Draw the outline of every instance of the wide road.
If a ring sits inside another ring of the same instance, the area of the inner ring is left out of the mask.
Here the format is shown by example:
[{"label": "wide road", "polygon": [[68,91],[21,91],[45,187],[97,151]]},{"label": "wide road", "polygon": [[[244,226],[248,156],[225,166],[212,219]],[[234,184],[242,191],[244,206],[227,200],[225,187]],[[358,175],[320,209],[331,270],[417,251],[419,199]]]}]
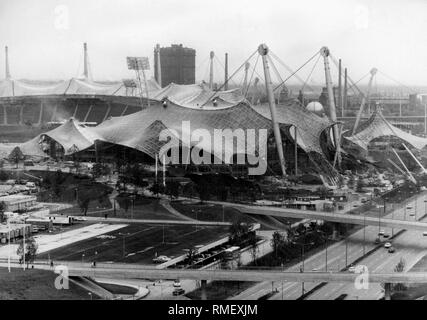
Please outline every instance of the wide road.
[{"label": "wide road", "polygon": [[[374,240],[378,237],[379,230],[383,230],[387,232],[391,235],[393,230],[395,235],[400,230],[396,229],[392,230],[387,228],[368,226],[357,231],[351,235],[346,239],[329,246],[327,250],[327,271],[335,271],[343,269],[346,264],[346,241],[347,243],[347,264],[349,265],[370,251],[380,246],[374,244]],[[278,293],[274,295],[271,299],[284,299],[293,300],[299,298],[302,294],[303,285],[305,294],[320,283],[297,283],[287,282],[279,283],[273,283],[273,287],[278,289]],[[409,202],[413,208],[405,210],[398,210],[386,216],[394,219],[406,219],[412,221],[425,214],[426,207],[424,201],[425,196],[422,194],[417,197],[416,205],[413,197]],[[261,282],[230,299],[236,299],[255,300],[271,292],[272,286],[272,282]],[[304,262],[304,270],[309,271],[325,271],[326,259],[326,249],[306,258]],[[301,262],[285,269],[285,271],[298,271],[302,266]],[[395,256],[387,252],[384,248],[379,248],[383,254],[387,253],[387,257],[398,256],[400,248],[397,248]],[[418,231],[411,231],[411,233],[418,236],[418,239],[422,238],[422,232]],[[376,214],[375,210],[367,213],[372,216]],[[416,215],[413,215],[417,207]],[[365,237],[366,241],[362,241]],[[379,265],[383,261],[379,261]],[[382,210],[381,208],[376,210]]]},{"label": "wide road", "polygon": [[[395,249],[395,253],[390,253],[385,248],[381,248],[359,262],[358,264],[367,266],[369,271],[373,273],[387,273],[392,272],[402,257],[405,261],[405,270],[409,270],[414,265],[424,256],[427,254],[427,238],[418,232],[410,231],[405,231],[396,237],[392,242]],[[376,300],[382,296],[382,288],[380,284],[376,283],[371,283],[368,290],[357,290],[354,285],[348,284],[335,284],[329,283],[306,298],[308,299],[334,299],[342,294],[347,294],[347,299],[355,299]],[[417,203],[417,209],[423,212],[424,208],[424,204],[420,198]],[[407,217],[414,212],[415,206],[413,201],[412,205],[414,208],[407,211]],[[422,220],[426,221],[427,217]]]}]

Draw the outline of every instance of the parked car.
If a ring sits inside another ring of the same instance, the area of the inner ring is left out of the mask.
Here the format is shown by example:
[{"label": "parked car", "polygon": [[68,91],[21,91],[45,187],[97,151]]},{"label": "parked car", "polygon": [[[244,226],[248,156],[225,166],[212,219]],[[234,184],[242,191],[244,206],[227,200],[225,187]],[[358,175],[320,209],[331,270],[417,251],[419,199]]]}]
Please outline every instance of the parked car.
[{"label": "parked car", "polygon": [[173,292],[173,295],[176,296],[181,295],[185,293],[185,290],[181,288],[177,288],[179,289],[175,289]]},{"label": "parked car", "polygon": [[173,288],[174,287],[180,288],[181,286],[181,284],[179,280],[175,280],[173,284]]},{"label": "parked car", "polygon": [[385,248],[388,249],[392,247],[392,244],[390,242],[386,242],[384,245]]},{"label": "parked car", "polygon": [[348,269],[348,271],[354,273],[356,271],[356,267],[354,266],[350,266]]},{"label": "parked car", "polygon": [[374,244],[380,244],[381,242],[380,238],[376,238],[374,242]]},{"label": "parked car", "polygon": [[166,256],[162,255],[163,256],[159,256],[153,259],[152,261],[155,263],[163,263],[171,260],[172,259]]}]

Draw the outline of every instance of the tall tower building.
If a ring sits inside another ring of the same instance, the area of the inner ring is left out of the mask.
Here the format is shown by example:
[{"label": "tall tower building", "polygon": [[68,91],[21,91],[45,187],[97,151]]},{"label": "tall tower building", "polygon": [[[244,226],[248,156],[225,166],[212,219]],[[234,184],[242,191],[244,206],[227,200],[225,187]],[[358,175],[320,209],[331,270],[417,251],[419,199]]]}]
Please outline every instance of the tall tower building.
[{"label": "tall tower building", "polygon": [[195,84],[195,58],[196,52],[194,49],[183,47],[182,43],[178,45],[174,44],[169,47],[161,47],[157,46],[154,50],[154,70],[156,81],[164,87],[171,83],[182,84]]}]

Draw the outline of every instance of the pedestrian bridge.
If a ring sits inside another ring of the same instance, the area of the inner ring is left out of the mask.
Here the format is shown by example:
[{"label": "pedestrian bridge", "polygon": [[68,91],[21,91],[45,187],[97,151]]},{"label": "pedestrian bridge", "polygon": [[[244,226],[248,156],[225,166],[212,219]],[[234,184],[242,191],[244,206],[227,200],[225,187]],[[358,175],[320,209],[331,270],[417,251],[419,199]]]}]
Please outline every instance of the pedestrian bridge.
[{"label": "pedestrian bridge", "polygon": [[425,222],[403,220],[373,217],[362,215],[348,214],[327,212],[286,208],[265,206],[258,206],[226,202],[208,201],[210,203],[236,209],[244,213],[269,216],[303,219],[320,220],[342,223],[368,226],[387,227],[408,230],[427,231],[427,223]]}]

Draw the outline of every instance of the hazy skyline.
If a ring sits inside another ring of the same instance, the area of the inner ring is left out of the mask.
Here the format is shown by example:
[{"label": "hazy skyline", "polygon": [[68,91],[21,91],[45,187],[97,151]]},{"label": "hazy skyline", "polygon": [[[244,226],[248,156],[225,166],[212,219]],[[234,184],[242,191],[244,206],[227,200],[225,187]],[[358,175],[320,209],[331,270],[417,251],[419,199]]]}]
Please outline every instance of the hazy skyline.
[{"label": "hazy skyline", "polygon": [[[427,1],[380,0],[376,1],[336,0],[313,1],[309,0],[290,1],[270,0],[260,1],[218,0],[214,1],[130,0],[104,0],[100,1],[66,0],[61,1],[49,0],[1,0],[0,5],[0,47],[9,46],[10,63],[12,76],[16,78],[41,79],[63,79],[79,76],[83,68],[82,42],[88,42],[91,69],[95,80],[117,80],[134,76],[126,67],[125,57],[130,55],[149,56],[152,64],[154,46],[157,42],[162,46],[179,44],[196,49],[197,80],[206,79],[208,54],[212,49],[223,64],[225,51],[229,53],[229,75],[263,42],[291,68],[296,69],[324,45],[328,46],[335,57],[341,58],[353,79],[357,80],[375,66],[380,70],[407,85],[427,85]],[[323,83],[323,64],[320,60],[313,74],[313,83]],[[304,79],[310,71],[309,65],[298,74]],[[290,74],[284,68],[279,68],[283,78]],[[0,78],[4,77],[4,62],[0,66]],[[389,83],[379,74],[377,83]],[[217,70],[216,81],[222,80],[223,75]],[[0,59],[4,61],[4,50],[0,51]],[[239,82],[241,75],[234,81]]]}]

